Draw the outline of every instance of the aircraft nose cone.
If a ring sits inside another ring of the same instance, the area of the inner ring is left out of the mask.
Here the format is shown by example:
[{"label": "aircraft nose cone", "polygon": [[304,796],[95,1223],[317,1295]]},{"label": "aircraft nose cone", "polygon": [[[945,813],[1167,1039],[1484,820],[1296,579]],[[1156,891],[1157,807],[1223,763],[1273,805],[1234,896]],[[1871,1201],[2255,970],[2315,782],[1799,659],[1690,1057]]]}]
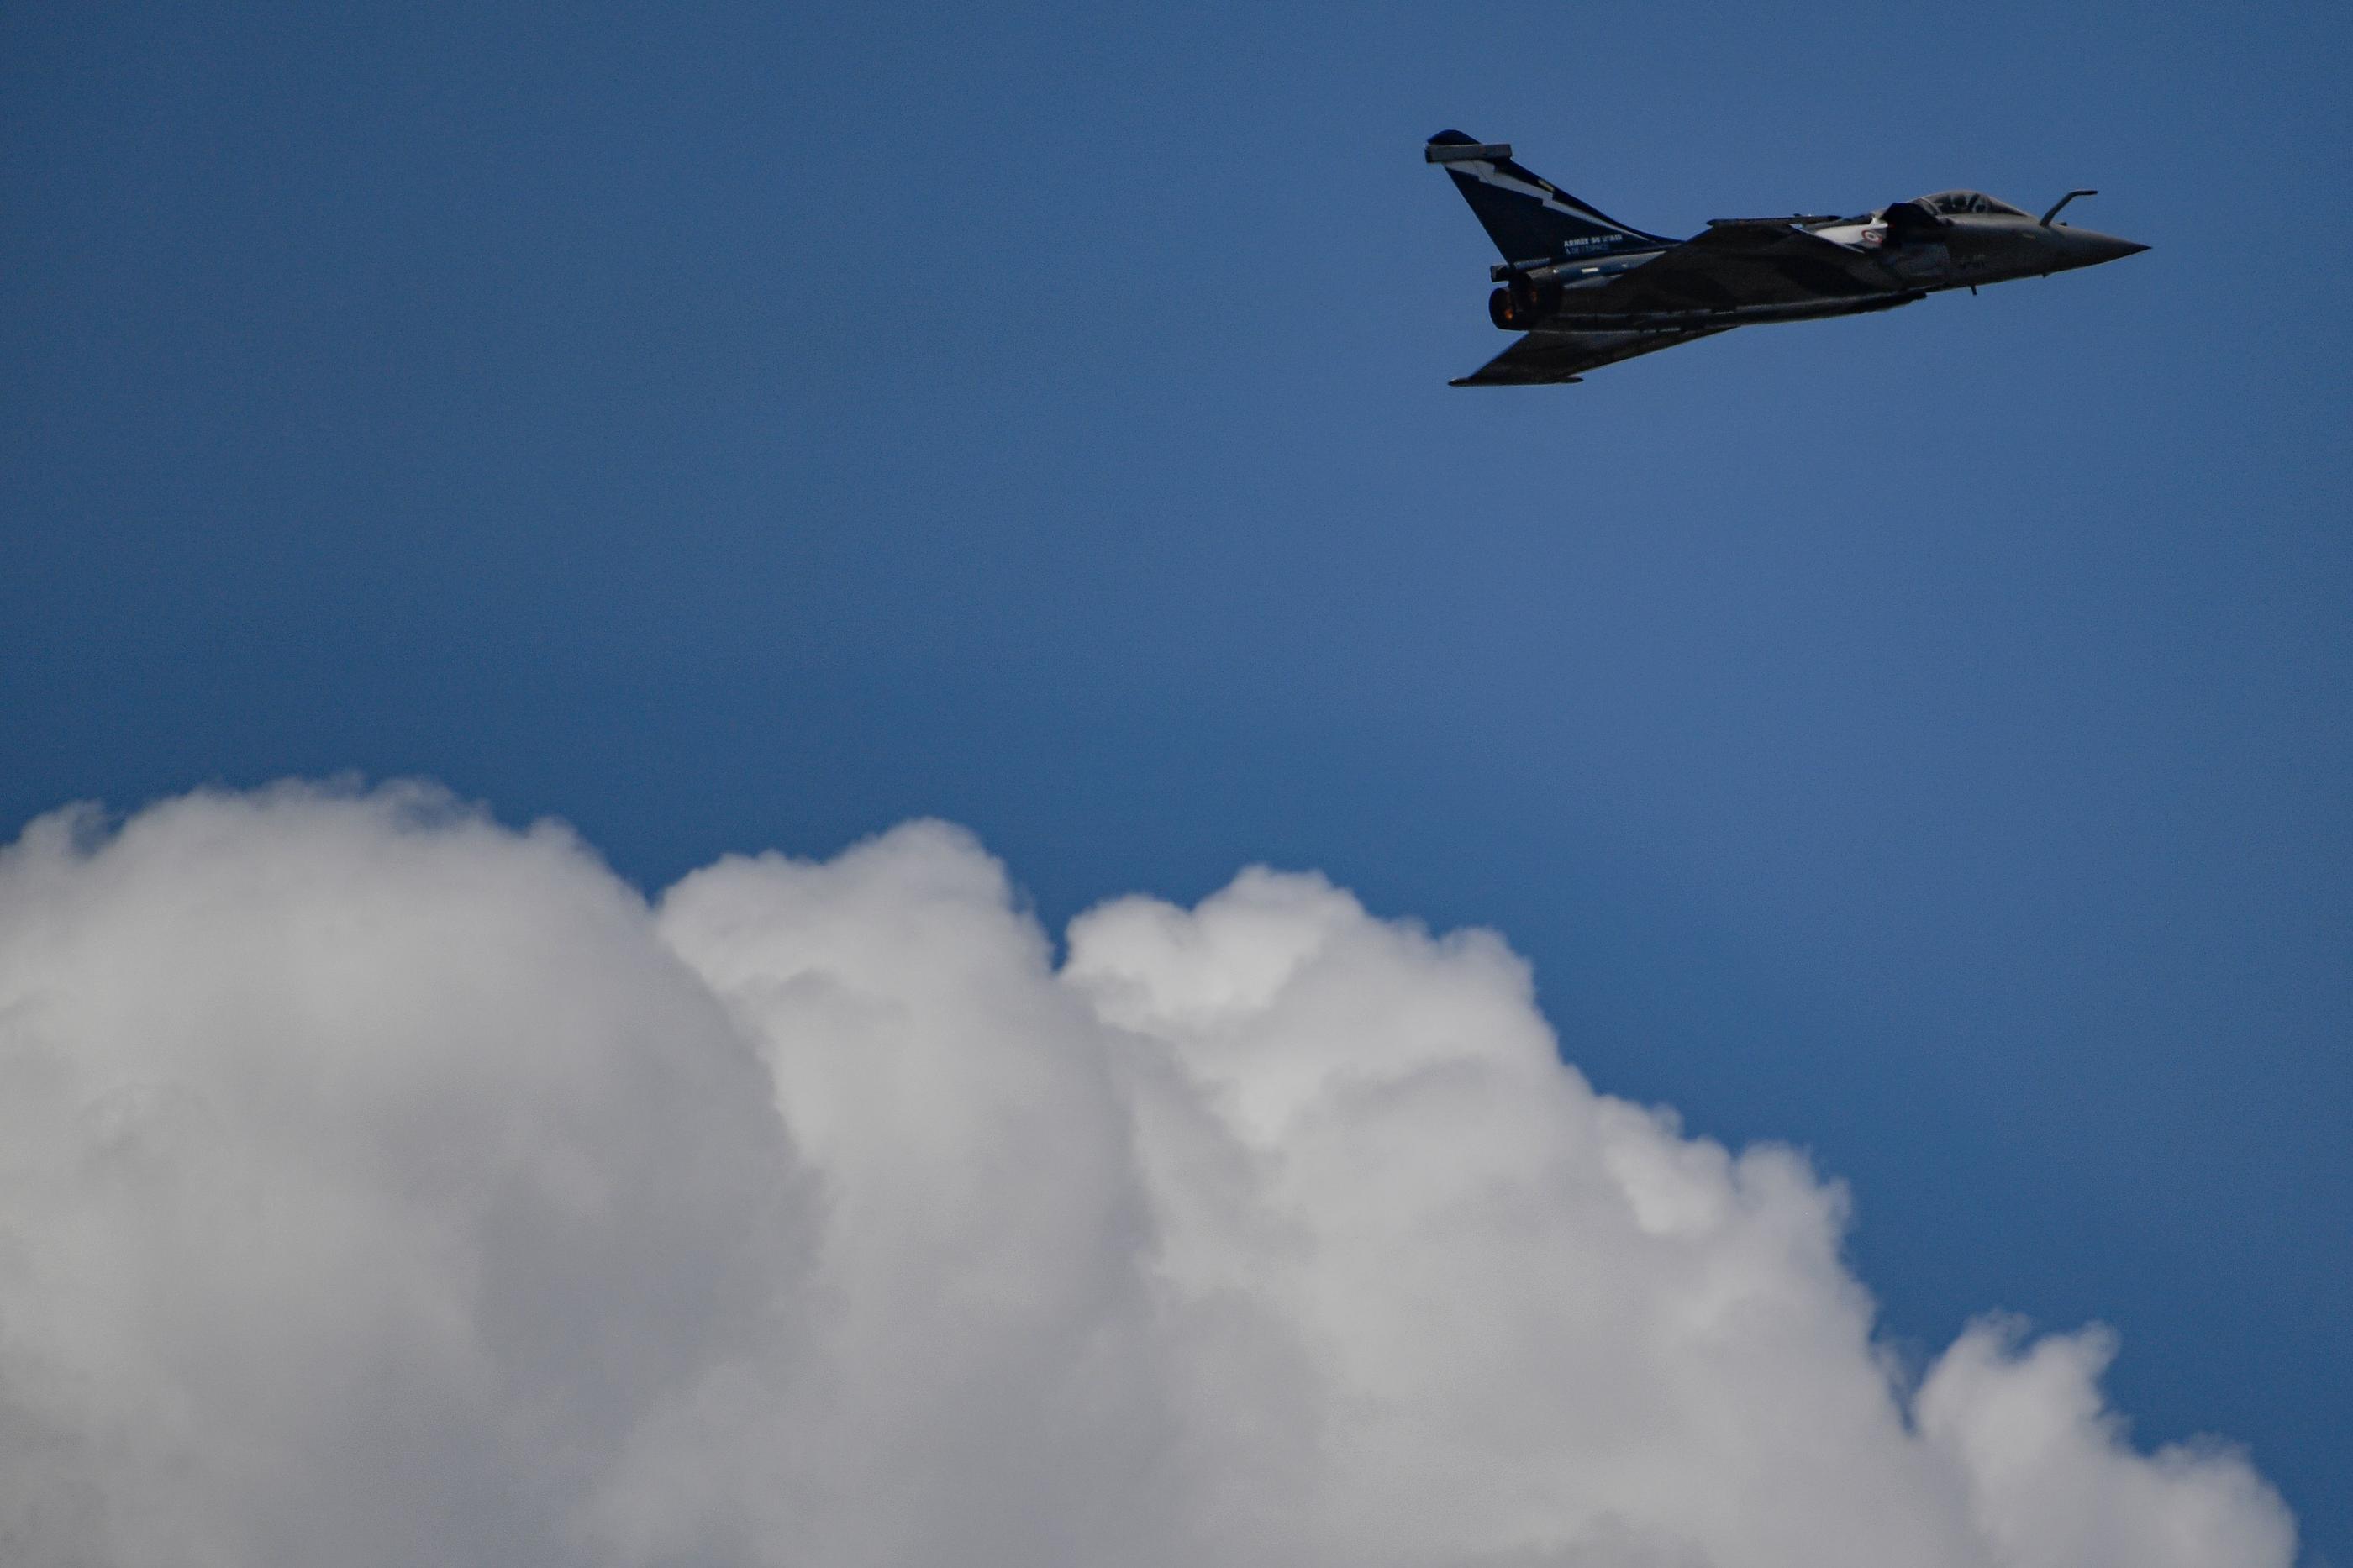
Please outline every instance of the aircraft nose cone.
[{"label": "aircraft nose cone", "polygon": [[2074,265],[2081,266],[2098,264],[2145,251],[2150,248],[2147,245],[2088,230],[2068,228],[2063,231],[2066,247],[2073,255]]}]

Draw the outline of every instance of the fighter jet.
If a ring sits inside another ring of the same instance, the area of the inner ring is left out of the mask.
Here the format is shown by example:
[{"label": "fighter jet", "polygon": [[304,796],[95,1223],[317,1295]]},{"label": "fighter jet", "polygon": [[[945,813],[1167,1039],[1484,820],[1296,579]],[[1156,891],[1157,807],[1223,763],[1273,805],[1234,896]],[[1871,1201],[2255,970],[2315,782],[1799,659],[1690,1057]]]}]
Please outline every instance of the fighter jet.
[{"label": "fighter jet", "polygon": [[1490,315],[1496,327],[1526,334],[1456,386],[1577,382],[1589,370],[1745,325],[1855,314],[1910,304],[1929,294],[2098,264],[2147,249],[2144,245],[2055,222],[2069,202],[2095,191],[2072,190],[2038,218],[1984,194],[1956,189],[1901,202],[1854,217],[1816,215],[1711,220],[1704,233],[1680,242],[1620,224],[1514,162],[1509,143],[1483,143],[1451,129],[1429,139],[1425,161],[1443,166],[1505,258],[1491,269]]}]

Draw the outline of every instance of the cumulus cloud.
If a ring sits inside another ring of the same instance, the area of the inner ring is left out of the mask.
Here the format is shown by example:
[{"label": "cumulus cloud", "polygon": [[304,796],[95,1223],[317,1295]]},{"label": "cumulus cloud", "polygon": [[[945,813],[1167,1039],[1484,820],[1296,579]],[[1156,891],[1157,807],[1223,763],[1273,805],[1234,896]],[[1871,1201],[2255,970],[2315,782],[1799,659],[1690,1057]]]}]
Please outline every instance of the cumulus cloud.
[{"label": "cumulus cloud", "polygon": [[1911,1386],[1873,1341],[1871,1300],[1841,1262],[1843,1194],[1787,1149],[1729,1151],[1591,1087],[1561,1059],[1522,963],[1497,937],[1377,920],[1320,878],[1250,871],[1194,910],[1128,898],[1076,921],[1061,963],[993,860],[956,829],[916,823],[824,861],[726,859],[646,904],[561,827],[512,832],[417,786],[363,795],[290,787],[175,800],[111,828],[87,811],[45,817],[0,856],[0,1560],[37,1564],[901,1564],[1455,1568],[2183,1568],[2291,1562],[2287,1513],[2242,1458],[2219,1444],[2138,1453],[2100,1398],[2105,1331],[2033,1340],[2000,1321],[1973,1327]]}]

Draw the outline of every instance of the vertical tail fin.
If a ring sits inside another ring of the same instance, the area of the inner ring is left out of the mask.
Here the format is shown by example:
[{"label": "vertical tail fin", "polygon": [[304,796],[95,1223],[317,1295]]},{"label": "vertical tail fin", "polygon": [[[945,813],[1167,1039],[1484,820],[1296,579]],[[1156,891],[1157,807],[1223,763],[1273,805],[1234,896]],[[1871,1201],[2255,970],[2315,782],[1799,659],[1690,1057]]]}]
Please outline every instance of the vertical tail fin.
[{"label": "vertical tail fin", "polygon": [[1620,224],[1513,161],[1509,144],[1482,144],[1460,131],[1447,130],[1431,137],[1424,151],[1427,162],[1443,166],[1504,256],[1514,266],[1540,265],[1573,257],[1657,248],[1673,242]]}]

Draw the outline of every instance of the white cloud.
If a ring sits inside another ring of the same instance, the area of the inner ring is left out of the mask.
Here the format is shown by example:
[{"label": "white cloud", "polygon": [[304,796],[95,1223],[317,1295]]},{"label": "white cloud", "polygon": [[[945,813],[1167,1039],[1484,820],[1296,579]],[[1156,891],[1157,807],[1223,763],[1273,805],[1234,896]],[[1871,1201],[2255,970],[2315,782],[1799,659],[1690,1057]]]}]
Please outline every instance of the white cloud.
[{"label": "white cloud", "polygon": [[1250,871],[1193,911],[1127,899],[1076,921],[1061,968],[993,861],[954,828],[911,825],[825,863],[733,858],[690,877],[650,910],[562,829],[511,833],[414,787],[362,796],[293,788],[169,802],[108,834],[85,814],[44,818],[0,858],[0,1561],[47,1563],[1047,1564],[1988,1568],[2289,1563],[2294,1533],[2277,1498],[2227,1448],[2136,1453],[2100,1403],[2105,1333],[2028,1342],[2000,1324],[1971,1330],[1910,1394],[1872,1342],[1871,1302],[1840,1262],[1843,1196],[1787,1150],[1727,1151],[1589,1087],[1559,1060],[1521,963],[1497,938],[1377,921],[1320,879]]}]

